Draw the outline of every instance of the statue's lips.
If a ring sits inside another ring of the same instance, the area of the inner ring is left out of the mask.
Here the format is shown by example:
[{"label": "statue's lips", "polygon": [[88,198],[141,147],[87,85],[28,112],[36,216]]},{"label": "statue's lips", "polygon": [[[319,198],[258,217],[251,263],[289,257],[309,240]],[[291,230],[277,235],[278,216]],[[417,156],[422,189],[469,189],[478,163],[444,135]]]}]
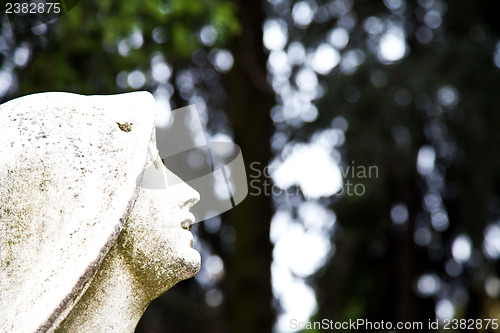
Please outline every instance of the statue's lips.
[{"label": "statue's lips", "polygon": [[181,223],[181,227],[186,230],[190,231],[193,224],[194,224],[195,218],[193,214],[189,212],[188,213],[186,217],[185,217]]},{"label": "statue's lips", "polygon": [[183,230],[179,232],[182,234],[180,236],[179,234],[182,245],[183,244],[189,244],[189,248],[193,248],[194,242],[194,238],[192,233],[190,232],[192,231]]},{"label": "statue's lips", "polygon": [[181,223],[181,227],[188,232],[189,242],[191,249],[193,246],[193,236],[191,232],[190,231],[192,227],[192,226],[195,222],[195,218],[193,214],[192,213],[188,211]]}]

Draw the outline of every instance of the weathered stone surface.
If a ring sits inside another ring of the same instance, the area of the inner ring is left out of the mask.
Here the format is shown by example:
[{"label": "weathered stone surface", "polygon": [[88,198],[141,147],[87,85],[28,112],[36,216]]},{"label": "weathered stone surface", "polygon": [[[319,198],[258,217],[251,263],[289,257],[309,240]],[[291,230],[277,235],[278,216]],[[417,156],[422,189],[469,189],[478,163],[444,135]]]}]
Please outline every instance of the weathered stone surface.
[{"label": "weathered stone surface", "polygon": [[149,147],[147,164],[143,176],[136,202],[118,239],[107,254],[88,287],[69,314],[57,328],[58,332],[133,332],[145,309],[152,300],[181,280],[194,276],[200,268],[200,254],[192,248],[193,237],[189,230],[194,221],[194,215],[189,212],[189,208],[200,199],[198,193],[168,170],[163,165],[153,140]]},{"label": "weathered stone surface", "polygon": [[140,190],[138,186],[148,159],[148,151],[154,137],[154,99],[149,93],[140,92],[111,96],[83,96],[66,93],[42,93],[15,99],[0,106],[0,332],[26,332],[52,330],[65,318],[88,286],[91,278],[118,237]]}]

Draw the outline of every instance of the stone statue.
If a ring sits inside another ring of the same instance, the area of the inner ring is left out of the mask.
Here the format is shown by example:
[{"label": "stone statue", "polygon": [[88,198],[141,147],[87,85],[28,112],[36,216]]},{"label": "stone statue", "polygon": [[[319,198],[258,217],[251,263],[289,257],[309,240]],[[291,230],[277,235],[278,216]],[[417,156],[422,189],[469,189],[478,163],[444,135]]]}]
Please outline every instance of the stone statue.
[{"label": "stone statue", "polygon": [[108,96],[84,96],[67,93],[42,93],[19,98],[0,105],[0,332],[60,331],[65,332],[132,332],[149,303],[179,281],[194,276],[200,268],[200,255],[192,246],[193,238],[190,230],[195,218],[188,209],[200,199],[198,193],[163,166],[156,146],[154,121],[155,99],[146,91],[125,94]]}]

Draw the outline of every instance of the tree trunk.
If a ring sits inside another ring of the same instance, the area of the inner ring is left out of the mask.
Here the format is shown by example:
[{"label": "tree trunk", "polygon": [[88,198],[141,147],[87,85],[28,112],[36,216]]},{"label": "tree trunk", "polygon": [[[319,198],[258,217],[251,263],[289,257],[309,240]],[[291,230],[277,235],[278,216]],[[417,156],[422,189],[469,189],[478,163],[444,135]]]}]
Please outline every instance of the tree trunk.
[{"label": "tree trunk", "polygon": [[[229,332],[271,332],[274,322],[274,315],[272,307],[272,293],[270,267],[272,260],[272,247],[269,237],[269,231],[272,214],[272,197],[264,195],[252,196],[250,193],[242,203],[225,215],[227,224],[236,230],[236,238],[234,251],[227,262],[227,319]],[[248,177],[251,162],[258,162],[261,169],[268,165],[271,156],[270,143],[273,127],[269,112],[274,103],[274,94],[266,79],[266,55],[263,48],[262,37],[262,26],[265,16],[261,2],[236,1],[238,14],[243,28],[242,33],[232,46],[234,65],[225,82],[229,98],[228,117],[234,130],[234,141],[241,147]]]}]

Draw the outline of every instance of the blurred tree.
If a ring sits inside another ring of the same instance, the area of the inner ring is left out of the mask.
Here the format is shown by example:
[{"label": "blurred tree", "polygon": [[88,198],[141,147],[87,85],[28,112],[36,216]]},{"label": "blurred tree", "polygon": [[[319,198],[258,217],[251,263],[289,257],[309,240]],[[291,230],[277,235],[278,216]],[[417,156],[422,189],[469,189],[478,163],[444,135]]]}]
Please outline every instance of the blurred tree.
[{"label": "blurred tree", "polygon": [[[227,277],[229,302],[226,302],[229,327],[228,332],[271,332],[274,322],[274,312],[272,306],[272,291],[270,270],[272,259],[272,249],[269,237],[272,209],[271,197],[262,195],[258,196],[249,195],[241,205],[229,212],[228,223],[236,228],[237,241],[233,253],[229,254]],[[226,83],[228,95],[228,116],[234,132],[234,139],[241,147],[245,155],[246,170],[250,169],[250,164],[258,162],[262,165],[268,165],[271,159],[270,143],[273,132],[273,125],[269,113],[275,101],[274,93],[267,81],[266,62],[262,40],[262,28],[265,18],[265,12],[259,4],[248,1],[236,0],[240,22],[243,28],[241,37],[236,40],[231,49],[235,57],[234,69],[228,74]]]},{"label": "blurred tree", "polygon": [[[274,16],[287,22],[288,54],[290,58],[293,41],[302,43],[308,60],[292,66],[290,83],[301,90],[301,69],[312,67],[318,74],[317,96],[318,118],[314,123],[294,126],[293,119],[285,119],[292,131],[291,142],[310,140],[320,127],[329,128],[334,120],[344,119],[348,127],[341,151],[343,168],[376,166],[378,173],[375,178],[347,174],[345,181],[362,185],[367,193],[330,199],[330,205],[337,215],[338,228],[332,239],[336,246],[336,251],[331,261],[312,279],[317,288],[318,311],[314,317],[341,320],[364,318],[374,321],[420,321],[452,315],[456,318],[499,318],[498,289],[484,287],[492,281],[499,281],[498,251],[485,249],[490,228],[498,226],[499,169],[498,130],[500,100],[494,95],[500,83],[498,49],[499,31],[498,20],[489,14],[498,11],[498,2],[477,0],[473,5],[462,2],[434,0],[404,1],[336,1],[314,1],[274,2]],[[329,53],[320,52],[323,43],[335,49]],[[333,63],[334,70],[323,71],[327,63]],[[338,66],[333,60],[337,51],[340,55]]]}]

